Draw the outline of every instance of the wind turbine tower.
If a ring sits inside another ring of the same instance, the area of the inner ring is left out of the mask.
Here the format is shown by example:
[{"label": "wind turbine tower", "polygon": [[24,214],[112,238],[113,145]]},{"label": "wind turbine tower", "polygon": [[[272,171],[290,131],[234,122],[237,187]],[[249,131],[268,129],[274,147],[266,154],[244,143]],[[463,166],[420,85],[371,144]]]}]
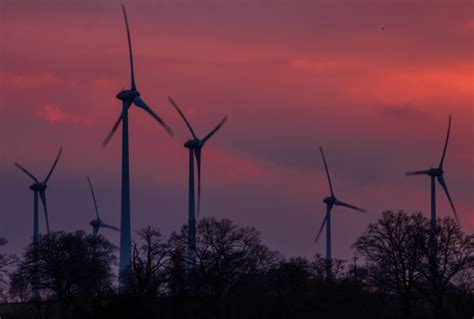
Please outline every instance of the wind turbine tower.
[{"label": "wind turbine tower", "polygon": [[224,124],[227,120],[227,116],[224,117],[218,125],[203,138],[199,140],[192,127],[181,110],[170,96],[169,100],[181,117],[190,131],[192,138],[183,145],[189,149],[189,176],[188,219],[188,246],[187,250],[188,260],[188,271],[193,271],[196,266],[196,215],[195,202],[194,159],[196,159],[197,167],[198,190],[197,213],[197,217],[199,217],[200,209],[201,187],[201,154],[202,148],[205,144]]},{"label": "wind turbine tower", "polygon": [[130,204],[130,188],[129,165],[129,147],[128,124],[128,111],[130,106],[134,105],[142,109],[155,119],[171,136],[173,132],[157,114],[145,103],[136,87],[134,72],[133,57],[130,33],[125,7],[122,4],[122,9],[126,27],[128,41],[131,76],[131,88],[127,90],[123,90],[115,96],[122,102],[122,111],[118,119],[114,125],[111,131],[105,139],[102,146],[105,147],[111,139],[120,124],[122,123],[122,171],[121,194],[120,256],[119,261],[119,291],[122,292],[126,289],[126,274],[131,264],[131,227]]},{"label": "wind turbine tower", "polygon": [[323,161],[329,185],[330,195],[322,200],[326,205],[326,212],[325,217],[316,237],[315,242],[318,242],[320,236],[324,227],[326,226],[326,271],[327,279],[330,280],[332,279],[331,244],[331,212],[334,206],[341,206],[356,210],[365,214],[365,210],[357,207],[353,205],[348,204],[337,199],[334,193],[332,184],[327,164],[322,147],[320,147],[320,151]]},{"label": "wind turbine tower", "polygon": [[445,193],[447,197],[458,225],[460,224],[456,209],[452,200],[445,181],[444,176],[444,172],[443,167],[450,135],[451,125],[452,119],[450,114],[449,116],[447,133],[441,158],[439,165],[435,168],[431,168],[426,170],[414,171],[405,173],[407,176],[422,175],[426,175],[430,177],[431,195],[431,246],[432,251],[431,251],[433,260],[437,253],[437,246],[436,223],[436,180],[438,181]]}]

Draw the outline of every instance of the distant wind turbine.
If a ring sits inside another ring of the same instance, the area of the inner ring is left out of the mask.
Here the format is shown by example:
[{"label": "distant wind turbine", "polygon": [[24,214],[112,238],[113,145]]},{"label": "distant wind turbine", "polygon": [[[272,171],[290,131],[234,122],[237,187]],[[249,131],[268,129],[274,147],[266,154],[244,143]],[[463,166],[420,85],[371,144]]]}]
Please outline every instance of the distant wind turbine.
[{"label": "distant wind turbine", "polygon": [[51,176],[57,164],[59,159],[62,152],[62,147],[61,147],[53,164],[48,174],[45,179],[41,182],[30,172],[25,168],[15,161],[14,165],[30,177],[35,182],[29,187],[34,193],[34,238],[38,236],[39,232],[38,217],[38,194],[41,199],[45,216],[46,226],[47,231],[49,234],[49,222],[47,206],[46,195],[47,183]]},{"label": "distant wind turbine", "polygon": [[201,187],[201,154],[202,148],[205,144],[224,124],[227,120],[227,116],[224,117],[218,125],[203,138],[199,139],[183,113],[171,97],[169,97],[169,100],[184,121],[191,133],[192,139],[185,143],[184,146],[189,149],[189,189],[188,234],[188,270],[194,270],[196,263],[196,226],[194,180],[194,156],[197,163],[198,191],[197,214],[197,218],[199,218],[200,209]]},{"label": "distant wind turbine", "polygon": [[120,229],[116,227],[106,224],[100,218],[97,204],[95,195],[92,184],[89,177],[87,177],[93,200],[96,214],[96,219],[92,220],[89,224],[92,226],[93,230],[93,235],[96,236],[99,231],[100,228],[107,228],[112,229],[118,231],[120,231]]},{"label": "distant wind turbine", "polygon": [[318,242],[320,236],[325,225],[326,227],[326,259],[327,267],[326,265],[327,278],[331,279],[332,275],[331,264],[331,211],[334,206],[341,206],[356,210],[365,214],[365,210],[352,205],[348,204],[337,199],[334,193],[332,184],[327,164],[322,147],[319,147],[327,176],[330,192],[330,196],[326,197],[323,201],[326,205],[326,212],[325,217],[316,237],[315,242]]},{"label": "distant wind turbine", "polygon": [[[41,182],[29,171],[18,163],[16,162],[13,164],[31,178],[35,182],[29,187],[34,193],[33,228],[33,242],[35,246],[37,242],[39,235],[39,231],[38,194],[41,199],[45,216],[46,225],[47,233],[50,231],[49,224],[46,196],[47,183],[51,176],[57,164],[62,152],[62,147],[61,147],[53,164],[50,170],[45,179]],[[39,290],[33,286],[32,293],[32,299],[37,300],[39,299]]]},{"label": "distant wind turbine", "polygon": [[131,89],[127,90],[123,90],[116,95],[117,99],[122,100],[122,111],[118,119],[110,132],[103,142],[103,147],[105,147],[111,139],[121,122],[122,122],[122,174],[121,197],[120,254],[119,267],[119,290],[124,292],[126,281],[125,272],[131,264],[131,229],[130,206],[130,191],[129,168],[129,148],[128,125],[128,109],[132,104],[144,110],[151,116],[172,136],[172,131],[159,116],[155,114],[149,106],[141,99],[140,94],[136,87],[134,75],[133,57],[130,33],[125,7],[122,4],[122,9],[125,21],[128,41],[131,73]]},{"label": "distant wind turbine", "polygon": [[444,177],[444,173],[443,166],[447,150],[448,143],[450,134],[451,124],[451,115],[449,115],[448,128],[442,156],[438,167],[426,170],[407,172],[406,175],[408,176],[421,175],[426,175],[430,176],[431,182],[431,228],[432,252],[433,256],[435,255],[437,250],[436,237],[436,198],[435,177],[443,189],[447,197],[453,212],[458,225],[460,224],[457,213],[446,184]]}]

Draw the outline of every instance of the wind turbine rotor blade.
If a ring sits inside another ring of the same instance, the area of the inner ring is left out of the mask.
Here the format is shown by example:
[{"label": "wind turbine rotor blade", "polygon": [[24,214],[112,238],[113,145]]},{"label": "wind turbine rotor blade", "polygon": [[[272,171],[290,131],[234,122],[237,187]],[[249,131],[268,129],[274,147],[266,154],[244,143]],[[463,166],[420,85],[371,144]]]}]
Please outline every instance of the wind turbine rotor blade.
[{"label": "wind turbine rotor blade", "polygon": [[157,121],[158,121],[167,132],[170,136],[174,135],[170,127],[157,115],[153,111],[138,95],[134,100],[133,103],[144,110],[150,115]]},{"label": "wind turbine rotor blade", "polygon": [[106,137],[102,143],[102,147],[105,148],[108,144],[115,133],[116,131],[123,119],[123,113],[121,113],[118,119],[114,125],[111,131]]},{"label": "wind turbine rotor blade", "polygon": [[96,199],[92,184],[90,180],[89,176],[87,176],[88,183],[90,188],[93,199],[94,204],[95,208],[96,214],[97,219],[101,219],[99,217],[98,207],[97,206]]},{"label": "wind turbine rotor blade", "polygon": [[322,223],[320,227],[316,237],[315,239],[315,243],[317,243],[319,239],[326,224],[327,220],[328,214],[330,214],[332,208],[333,207],[328,205],[327,207],[327,211],[324,218]]},{"label": "wind turbine rotor blade", "polygon": [[116,231],[120,231],[120,229],[114,226],[109,225],[107,224],[101,223],[100,227],[111,229]]},{"label": "wind turbine rotor blade", "polygon": [[47,206],[45,191],[44,190],[39,192],[40,198],[41,199],[44,211],[46,223],[47,233],[49,233],[49,220]]},{"label": "wind turbine rotor blade", "polygon": [[408,176],[421,175],[428,174],[428,171],[427,170],[423,170],[421,171],[414,171],[406,172],[405,175]]},{"label": "wind turbine rotor blade", "polygon": [[459,219],[453,202],[452,200],[449,192],[445,181],[443,175],[441,175],[437,177],[439,183],[443,189],[448,199],[454,214],[456,220],[459,226],[460,224]]},{"label": "wind turbine rotor blade", "polygon": [[197,208],[197,218],[199,218],[200,214],[201,191],[201,148],[199,147],[194,150],[194,152],[197,164],[198,185]]},{"label": "wind turbine rotor blade", "polygon": [[62,153],[62,147],[60,147],[58,154],[47,176],[44,181],[45,185],[51,176],[55,168]]},{"label": "wind turbine rotor blade", "polygon": [[323,150],[321,146],[319,148],[323,159],[324,165],[326,171],[328,182],[330,188],[331,196],[334,196],[333,188],[329,172],[327,164]]},{"label": "wind turbine rotor blade", "polygon": [[15,161],[14,165],[26,174],[31,178],[37,183],[39,183],[38,179],[31,173],[25,168],[16,162]]},{"label": "wind turbine rotor blade", "polygon": [[348,204],[339,200],[337,200],[333,203],[337,206],[341,206],[353,209],[361,212],[363,213],[367,212],[365,210],[360,208],[353,205]]},{"label": "wind turbine rotor blade", "polygon": [[449,139],[451,126],[451,115],[449,115],[448,129],[447,132],[446,138],[442,155],[441,161],[440,162],[439,167],[441,170],[443,166],[446,153]]},{"label": "wind turbine rotor blade", "polygon": [[129,52],[130,61],[131,77],[131,88],[132,90],[136,90],[136,87],[134,75],[134,70],[133,57],[131,39],[129,27],[128,20],[125,7],[122,3],[122,9],[126,26],[127,36],[128,40]]},{"label": "wind turbine rotor blade", "polygon": [[227,114],[216,127],[201,140],[202,144],[203,144],[217,132],[224,124],[227,120]]},{"label": "wind turbine rotor blade", "polygon": [[177,111],[181,117],[182,118],[189,129],[194,139],[197,139],[197,137],[192,128],[190,124],[186,118],[184,114],[180,109],[178,106],[171,97],[168,97],[169,101],[174,107]]}]

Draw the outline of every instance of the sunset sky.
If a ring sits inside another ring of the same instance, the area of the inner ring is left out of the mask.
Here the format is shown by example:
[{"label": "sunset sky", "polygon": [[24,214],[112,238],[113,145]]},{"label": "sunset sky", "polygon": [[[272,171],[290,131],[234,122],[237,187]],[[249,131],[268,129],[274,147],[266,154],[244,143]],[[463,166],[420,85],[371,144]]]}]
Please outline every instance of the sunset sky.
[{"label": "sunset sky", "polygon": [[[230,120],[203,149],[203,187],[201,215],[232,219],[239,225],[255,226],[266,244],[288,256],[309,256],[324,252],[324,240],[313,242],[326,210],[322,200],[329,192],[318,145],[324,146],[335,190],[340,199],[367,209],[367,215],[337,207],[332,213],[333,257],[351,258],[351,244],[370,222],[376,221],[384,210],[421,211],[429,217],[429,177],[404,177],[406,170],[426,169],[439,163],[450,113],[454,118],[445,166],[445,177],[459,214],[462,230],[474,233],[474,83],[473,70],[474,10],[472,1],[240,0],[178,0],[126,1],[135,55],[136,81],[143,98],[175,131],[173,139],[141,109],[130,108],[130,140],[132,231],[147,225],[158,227],[167,235],[187,221],[188,152],[182,145],[191,137],[182,121],[166,99],[171,95],[183,110],[199,135],[207,134],[226,113]],[[43,180],[60,146],[64,152],[47,190],[51,229],[72,231],[81,228],[92,231],[88,223],[94,218],[93,205],[85,176],[91,176],[103,221],[120,226],[121,135],[119,131],[105,150],[100,145],[121,112],[121,103],[114,95],[130,85],[127,43],[120,1],[16,1],[0,0],[0,235],[9,240],[7,250],[18,254],[31,238],[33,198],[30,179],[12,165],[16,160]],[[446,197],[437,187],[439,217],[452,216]],[[118,245],[119,234],[105,229],[102,233]],[[40,230],[45,232],[44,217],[40,209]]]}]

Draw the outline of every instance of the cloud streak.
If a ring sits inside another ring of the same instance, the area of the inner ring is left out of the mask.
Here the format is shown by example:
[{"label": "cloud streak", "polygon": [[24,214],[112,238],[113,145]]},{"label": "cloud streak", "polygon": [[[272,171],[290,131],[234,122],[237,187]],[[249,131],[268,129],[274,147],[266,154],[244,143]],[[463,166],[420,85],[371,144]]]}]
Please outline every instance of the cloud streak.
[{"label": "cloud streak", "polygon": [[38,111],[35,114],[37,117],[51,124],[71,124],[89,127],[93,126],[95,123],[94,119],[86,118],[81,116],[77,114],[66,112],[57,106],[51,105],[45,105]]}]

